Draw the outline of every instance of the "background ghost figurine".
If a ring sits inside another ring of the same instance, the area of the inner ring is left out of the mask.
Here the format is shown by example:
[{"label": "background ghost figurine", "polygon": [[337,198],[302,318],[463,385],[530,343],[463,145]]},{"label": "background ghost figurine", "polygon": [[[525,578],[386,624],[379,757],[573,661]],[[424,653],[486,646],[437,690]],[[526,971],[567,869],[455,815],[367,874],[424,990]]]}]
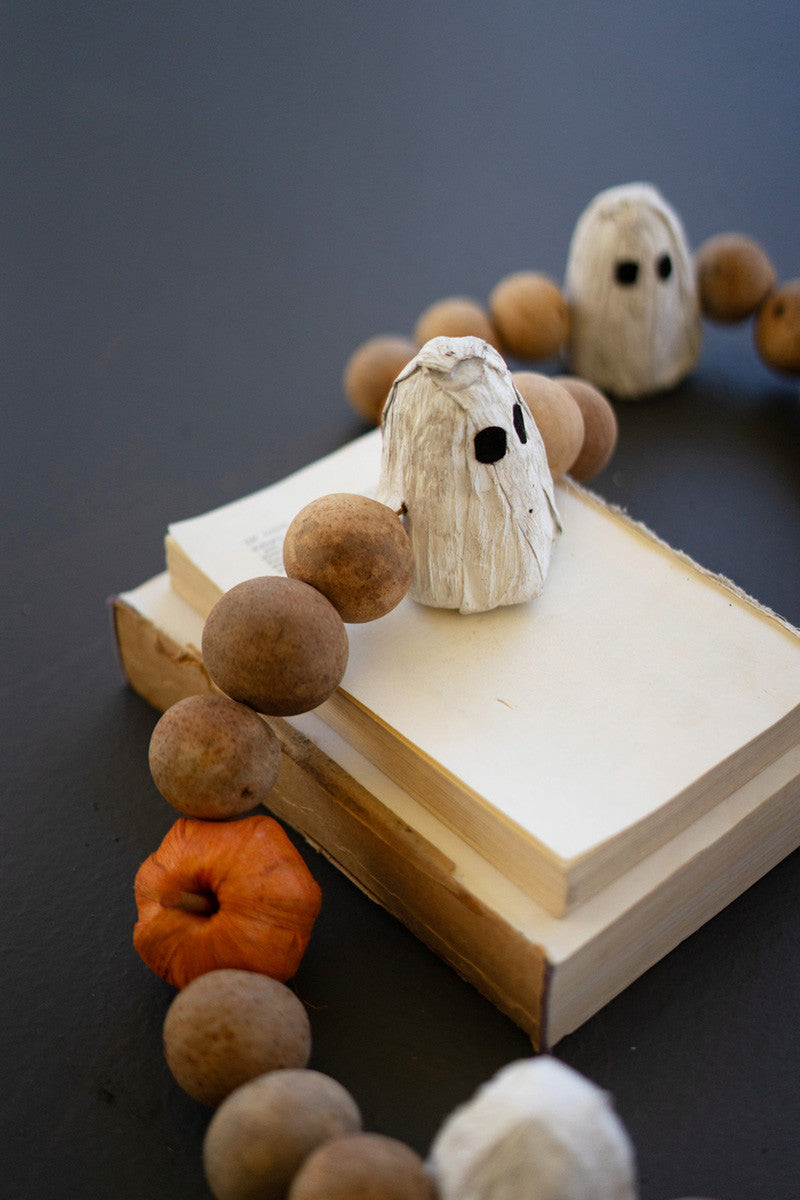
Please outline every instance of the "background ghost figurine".
[{"label": "background ghost figurine", "polygon": [[701,342],[701,314],[692,259],[680,219],[652,185],[637,183],[607,189],[596,196],[579,218],[570,243],[564,289],[569,309],[568,357],[571,372],[621,399],[636,399],[675,386],[697,364]]},{"label": "background ghost figurine", "polygon": [[438,337],[428,341],[395,379],[382,414],[383,450],[377,499],[403,514],[414,553],[414,575],[410,595],[423,604],[470,613],[530,600],[541,592],[548,569],[552,545],[561,528],[542,437],[500,354],[478,337]]}]

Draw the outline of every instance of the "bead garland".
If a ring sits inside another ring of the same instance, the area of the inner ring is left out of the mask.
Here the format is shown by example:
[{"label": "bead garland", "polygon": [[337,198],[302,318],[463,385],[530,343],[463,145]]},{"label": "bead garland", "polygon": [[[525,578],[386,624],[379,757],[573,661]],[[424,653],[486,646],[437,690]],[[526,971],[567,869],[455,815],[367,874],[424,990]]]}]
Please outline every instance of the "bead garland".
[{"label": "bead garland", "polygon": [[[408,591],[413,574],[412,548],[398,511],[363,497],[339,494],[320,498],[296,515],[283,544],[286,575],[247,580],[223,595],[205,623],[202,650],[205,666],[220,695],[188,697],[163,713],[152,734],[149,759],[154,782],[167,801],[184,814],[137,875],[136,948],[150,967],[180,989],[167,1012],[163,1038],[168,1067],[183,1090],[215,1110],[204,1141],[204,1172],[217,1200],[245,1200],[258,1194],[300,1200],[342,1200],[358,1187],[371,1186],[398,1200],[488,1199],[496,1183],[537,1176],[537,1147],[572,1138],[566,1115],[584,1103],[586,1121],[603,1147],[601,1157],[564,1150],[564,1174],[548,1182],[553,1196],[567,1200],[578,1180],[590,1181],[595,1196],[635,1199],[633,1156],[627,1135],[599,1089],[546,1055],[509,1066],[443,1123],[427,1163],[402,1142],[362,1131],[361,1115],[350,1093],[329,1077],[307,1068],[312,1039],[306,1010],[285,984],[296,972],[321,902],[317,884],[275,820],[245,814],[267,801],[277,778],[280,750],[268,718],[312,711],[338,687],[347,668],[347,623],[376,620],[391,611]],[[377,424],[392,383],[423,343],[434,337],[479,337],[505,354],[532,362],[561,356],[570,345],[570,306],[555,282],[538,272],[516,272],[497,283],[485,308],[466,297],[447,297],[421,313],[411,338],[377,335],[354,351],[344,372],[345,395],[366,421]],[[724,234],[707,240],[693,257],[701,315],[727,325],[752,318],[755,347],[766,365],[783,374],[800,374],[800,279],[777,286],[775,272],[761,246],[741,234]],[[518,371],[512,377],[541,431],[551,475],[587,480],[606,466],[617,443],[617,422],[609,400],[591,379]],[[253,829],[259,839],[247,888],[268,856],[270,884],[256,884],[246,902],[256,909],[275,900],[285,915],[303,911],[274,958],[272,942],[287,935],[267,918],[254,938],[270,944],[266,958],[242,953],[237,936],[213,939],[214,920],[235,896],[215,887],[215,857],[228,831],[245,836]],[[143,951],[145,909],[183,911],[193,936],[211,931],[207,954],[189,975],[180,968],[181,935],[155,933],[156,951]],[[207,838],[206,851],[192,852],[189,877],[167,896],[162,881],[143,882],[157,860],[163,867],[170,839],[183,843],[195,833]],[[636,285],[640,262],[628,257],[616,262],[616,283],[624,289]],[[513,1142],[497,1113],[511,1110],[525,1132]],[[657,273],[665,282],[673,275],[673,258],[662,252]],[[465,1150],[478,1136],[485,1139],[476,1163]]]},{"label": "bead garland", "polygon": [[[347,1200],[362,1189],[398,1200],[487,1200],[511,1180],[530,1179],[532,1189],[544,1168],[553,1198],[568,1200],[578,1185],[600,1200],[636,1200],[635,1155],[628,1135],[605,1092],[548,1054],[510,1064],[444,1120],[426,1161],[399,1140],[363,1130],[357,1102],[336,1080],[310,1068],[311,1028],[304,1006],[286,984],[300,963],[297,953],[284,973],[240,955],[230,939],[191,980],[179,980],[144,955],[151,967],[181,989],[171,1003],[164,1022],[164,1053],[172,1078],[195,1100],[214,1110],[203,1143],[203,1171],[216,1200],[250,1200],[257,1196],[305,1200]],[[271,818],[244,815],[255,803],[266,804],[277,777],[276,736],[248,701],[249,681],[238,688],[235,671],[226,677],[227,694],[188,697],[169,708],[154,727],[149,757],[153,779],[165,799],[180,811],[202,812],[202,817],[181,817],[139,875],[159,856],[175,828],[190,825],[209,837],[209,858],[193,855],[187,891],[202,901],[185,913],[189,927],[210,927],[229,897],[213,893],[215,831],[243,831],[253,821],[281,829]],[[392,610],[406,592],[411,573],[410,547],[398,516],[379,502],[345,495],[321,498],[297,515],[285,540],[285,565],[309,578],[265,577],[270,593],[308,589],[342,621],[331,594],[346,614],[356,587],[342,580],[362,580],[371,557],[381,558],[382,591],[364,616],[363,595],[357,608],[361,619],[377,619]],[[227,592],[216,608],[226,618],[210,640],[234,641],[227,667],[243,665],[242,645],[251,647],[259,628],[241,608],[231,610]],[[295,680],[288,681],[286,693],[269,707],[304,712]],[[310,925],[314,918],[313,881],[298,854],[290,869],[311,898]],[[294,634],[308,619],[308,609],[288,609],[283,618]],[[337,539],[339,569],[331,574],[331,538]],[[515,1186],[518,1200],[533,1200],[540,1193]],[[392,565],[375,550],[392,546]],[[316,522],[321,510],[331,518],[323,526]],[[167,961],[180,955],[173,943]]]},{"label": "bead garland", "polygon": [[[616,390],[590,371],[574,369],[576,329],[583,302],[542,272],[522,270],[503,277],[492,289],[486,303],[462,296],[445,297],[426,308],[416,321],[413,336],[378,334],[359,345],[348,358],[343,377],[343,390],[348,403],[365,421],[376,425],[395,376],[427,340],[435,336],[479,336],[510,358],[526,364],[566,359],[566,369],[615,399],[634,400],[662,387]],[[800,277],[779,283],[773,264],[760,244],[743,233],[722,233],[704,240],[691,257],[691,278],[686,281],[701,316],[713,323],[731,325],[751,321],[754,346],[763,364],[778,374],[791,377],[800,376]],[[591,264],[597,271],[615,271],[602,293],[612,297],[618,292],[629,298],[644,281],[639,259],[624,249],[634,236],[628,226],[620,232],[618,253],[611,253],[611,263]],[[656,192],[645,185],[627,185],[597,196],[576,226],[570,253],[572,257],[581,224],[594,206],[610,195],[618,205],[635,206]],[[675,279],[676,268],[669,254],[657,256],[655,275],[665,283]],[[624,337],[626,330],[606,325],[609,347],[602,352],[614,358],[615,340]],[[651,323],[639,341],[657,341],[659,329]],[[678,225],[676,236],[683,235],[676,215],[662,202],[664,213]],[[675,383],[693,366],[693,359],[678,374]],[[641,212],[635,211],[631,219],[642,220]],[[681,303],[692,303],[688,295]]]}]

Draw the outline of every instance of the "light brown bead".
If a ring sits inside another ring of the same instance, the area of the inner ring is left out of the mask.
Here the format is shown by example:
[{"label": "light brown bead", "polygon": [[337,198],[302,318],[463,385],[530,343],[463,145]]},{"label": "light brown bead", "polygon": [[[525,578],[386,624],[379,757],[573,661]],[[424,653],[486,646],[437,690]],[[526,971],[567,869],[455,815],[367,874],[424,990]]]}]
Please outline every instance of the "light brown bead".
[{"label": "light brown bead", "polygon": [[219,969],[200,975],[179,992],[168,1009],[163,1028],[164,1049],[168,1067],[179,1086],[200,1103],[216,1108],[236,1087],[271,1070],[306,1067],[311,1051],[311,1034],[308,1016],[302,1002],[285,984],[266,975],[240,969]]},{"label": "light brown bead", "polygon": [[210,677],[226,695],[267,715],[286,716],[310,711],[329,697],[340,683],[348,660],[348,638],[341,617],[327,598],[308,584],[280,576],[263,576],[242,582],[226,592],[208,614],[202,636],[202,656]]},{"label": "light brown bead", "polygon": [[385,505],[363,495],[336,493],[321,497],[303,508],[291,522],[284,539],[283,555],[286,574],[316,588],[335,606],[343,621],[356,623],[375,620],[391,611],[409,590],[413,574],[413,554],[410,540],[398,515]]},{"label": "light brown bead", "polygon": [[416,353],[416,346],[410,339],[397,335],[382,334],[372,337],[357,348],[350,357],[344,371],[343,384],[345,394],[352,408],[371,425],[379,424],[383,407],[395,378]]},{"label": "light brown bead", "polygon": [[775,271],[767,255],[760,245],[745,235],[733,233],[723,233],[708,239],[695,251],[695,265],[699,298],[702,311],[706,317],[721,323],[740,322],[753,314],[775,284]]},{"label": "light brown bead", "polygon": [[226,697],[197,695],[180,700],[165,711],[154,728],[149,747],[149,765],[154,782],[165,799],[180,812],[202,819],[225,819],[245,812],[265,802],[277,779],[281,760],[280,744],[274,730],[250,708]]},{"label": "light brown bead", "polygon": [[578,404],[566,389],[552,379],[538,372],[514,372],[511,377],[518,391],[529,407],[544,444],[549,468],[554,479],[559,478],[569,470],[579,453],[584,440],[584,422]]},{"label": "light brown bead", "polygon": [[399,1141],[376,1133],[357,1133],[328,1140],[311,1153],[301,1166],[290,1187],[287,1200],[417,1200],[435,1200],[435,1187],[423,1161],[411,1148]]},{"label": "light brown bead", "polygon": [[522,360],[539,361],[559,355],[566,342],[569,330],[569,316],[567,303],[558,286],[546,275],[530,271],[522,271],[510,275],[499,281],[492,291],[489,300],[490,317],[500,339],[502,350]]},{"label": "light brown bead", "polygon": [[618,423],[615,411],[603,393],[586,381],[572,376],[556,376],[556,381],[567,389],[580,408],[584,423],[584,439],[579,454],[568,470],[575,481],[584,482],[599,474],[608,464],[612,457],[618,441]]},{"label": "light brown bead", "polygon": [[353,1098],[345,1088],[331,1077],[309,1069],[286,1069],[267,1073],[235,1089],[222,1103],[213,1115],[204,1139],[203,1160],[207,1181],[216,1200],[284,1200],[292,1180],[302,1163],[315,1148],[329,1138],[356,1132],[361,1128],[361,1115]]},{"label": "light brown bead", "polygon": [[421,313],[414,327],[414,339],[419,348],[434,337],[442,336],[457,337],[476,336],[499,350],[499,343],[497,334],[484,307],[470,297],[454,296],[437,301]]},{"label": "light brown bead", "polygon": [[800,278],[784,283],[769,295],[758,312],[754,329],[754,337],[757,350],[765,364],[778,372],[790,375],[800,374]]}]

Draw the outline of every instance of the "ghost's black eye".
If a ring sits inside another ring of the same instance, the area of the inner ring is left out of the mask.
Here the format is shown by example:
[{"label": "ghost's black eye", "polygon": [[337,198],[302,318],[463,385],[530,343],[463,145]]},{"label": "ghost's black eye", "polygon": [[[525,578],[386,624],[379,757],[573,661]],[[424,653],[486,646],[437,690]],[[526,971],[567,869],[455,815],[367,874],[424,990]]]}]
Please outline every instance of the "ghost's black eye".
[{"label": "ghost's black eye", "polygon": [[665,253],[659,257],[656,264],[656,268],[658,276],[661,280],[665,280],[669,278],[672,272],[672,261],[670,255]]},{"label": "ghost's black eye", "polygon": [[514,428],[519,439],[522,444],[526,444],[527,440],[527,435],[522,408],[519,403],[515,403],[513,407],[513,420]]},{"label": "ghost's black eye", "polygon": [[502,427],[490,426],[479,431],[474,438],[475,455],[478,462],[489,464],[499,461],[505,455],[507,448],[507,433]]},{"label": "ghost's black eye", "polygon": [[619,260],[615,266],[615,278],[617,283],[623,286],[631,286],[635,284],[637,280],[639,271],[639,263],[635,260]]}]

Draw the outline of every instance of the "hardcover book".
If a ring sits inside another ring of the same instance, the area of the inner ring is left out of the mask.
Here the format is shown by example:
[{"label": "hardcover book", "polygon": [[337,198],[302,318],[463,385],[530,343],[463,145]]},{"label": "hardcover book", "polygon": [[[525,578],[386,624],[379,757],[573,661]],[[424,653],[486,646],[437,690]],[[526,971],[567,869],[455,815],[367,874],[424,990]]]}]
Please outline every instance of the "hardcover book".
[{"label": "hardcover book", "polygon": [[[350,656],[342,685],[314,716],[528,897],[557,918],[576,910],[774,764],[796,745],[800,731],[800,634],[785,622],[568,478],[558,483],[555,495],[565,530],[554,548],[544,594],[530,602],[470,615],[424,607],[408,598],[378,622],[348,626]],[[374,493],[380,465],[380,433],[377,429],[277,484],[210,513],[169,526],[166,547],[171,587],[203,618],[223,591],[253,575],[282,572],[281,549],[285,528],[306,502],[330,492]]]},{"label": "hardcover book", "polygon": [[[536,1049],[552,1047],[800,844],[800,747],[794,745],[717,801],[714,805],[567,915],[556,918],[451,828],[372,763],[315,712],[287,720],[270,720],[282,743],[282,768],[269,804],[273,813],[307,838],[376,901],[384,906],[529,1034]],[[160,712],[186,695],[213,691],[199,649],[204,618],[173,591],[166,573],[112,600],[113,619],[121,662],[130,685]]]}]

